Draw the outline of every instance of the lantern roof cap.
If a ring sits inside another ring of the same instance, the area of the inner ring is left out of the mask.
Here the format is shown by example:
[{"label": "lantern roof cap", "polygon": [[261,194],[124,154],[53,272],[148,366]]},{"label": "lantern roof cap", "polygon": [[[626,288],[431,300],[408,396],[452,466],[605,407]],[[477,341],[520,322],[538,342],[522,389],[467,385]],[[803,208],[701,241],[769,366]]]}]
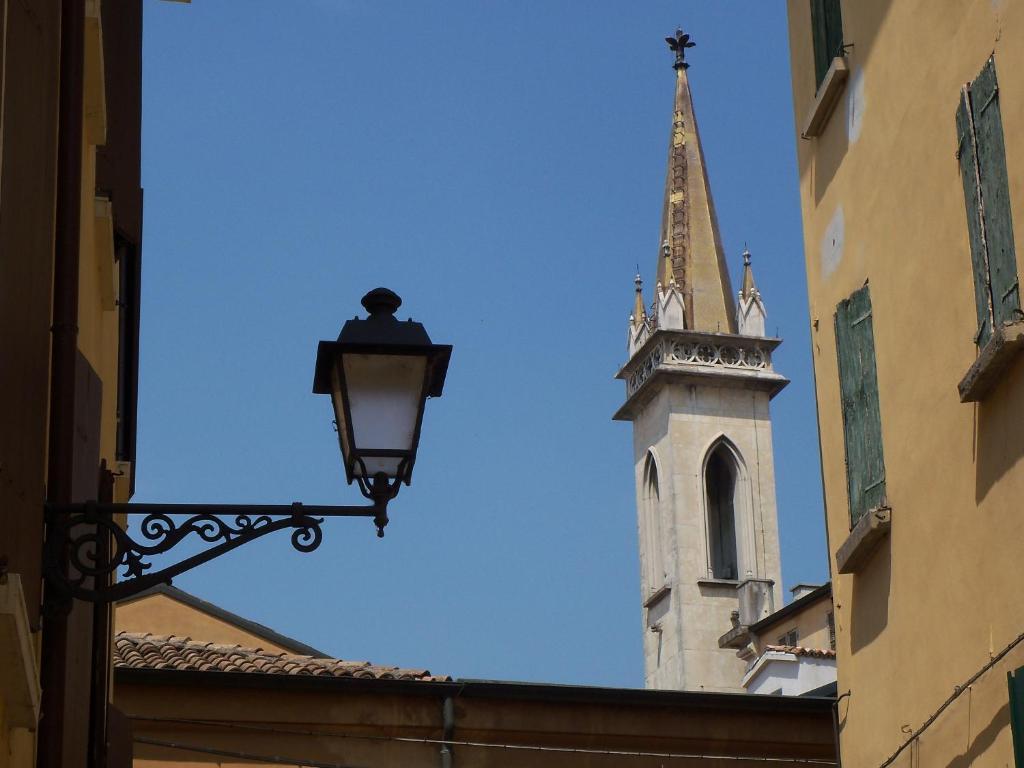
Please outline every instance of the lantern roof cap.
[{"label": "lantern roof cap", "polygon": [[405,355],[423,355],[429,359],[428,396],[436,397],[441,395],[451,351],[451,345],[434,345],[422,324],[411,319],[400,321],[393,314],[401,306],[402,300],[396,293],[381,287],[366,293],[361,302],[369,313],[367,318],[356,317],[345,322],[336,341],[319,341],[314,379],[313,392],[319,394],[331,394],[331,368],[337,355],[347,352],[351,353]]}]

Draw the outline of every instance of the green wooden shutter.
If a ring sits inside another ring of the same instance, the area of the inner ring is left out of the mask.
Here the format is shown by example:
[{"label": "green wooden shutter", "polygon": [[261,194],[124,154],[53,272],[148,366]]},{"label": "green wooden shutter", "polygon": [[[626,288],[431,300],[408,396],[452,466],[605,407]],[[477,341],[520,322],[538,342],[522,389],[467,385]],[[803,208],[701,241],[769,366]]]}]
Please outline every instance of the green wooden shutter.
[{"label": "green wooden shutter", "polygon": [[978,328],[976,340],[979,345],[983,345],[991,335],[991,298],[988,271],[988,261],[985,243],[979,179],[977,173],[975,133],[970,108],[970,92],[964,89],[956,116],[958,143],[957,155],[959,162],[964,193],[974,282]]},{"label": "green wooden shutter", "polygon": [[832,59],[827,54],[827,45],[824,0],[810,0],[812,38],[815,69],[815,79],[816,87],[821,85]]},{"label": "green wooden shutter", "polygon": [[994,59],[990,57],[985,66],[970,87],[970,98],[976,142],[985,236],[988,258],[990,286],[995,327],[1020,318],[1020,301],[1005,155],[1005,149]]},{"label": "green wooden shutter", "polygon": [[812,36],[815,66],[816,86],[820,86],[834,57],[842,55],[843,36],[840,0],[810,0]]},{"label": "green wooden shutter", "polygon": [[1024,666],[1013,672],[1007,672],[1009,693],[1010,720],[1015,758],[1014,765],[1018,768],[1024,768]]},{"label": "green wooden shutter", "polygon": [[868,287],[866,285],[836,307],[835,325],[844,429],[848,493],[852,526],[868,511],[885,503],[886,492],[876,365],[875,358],[871,301]]}]

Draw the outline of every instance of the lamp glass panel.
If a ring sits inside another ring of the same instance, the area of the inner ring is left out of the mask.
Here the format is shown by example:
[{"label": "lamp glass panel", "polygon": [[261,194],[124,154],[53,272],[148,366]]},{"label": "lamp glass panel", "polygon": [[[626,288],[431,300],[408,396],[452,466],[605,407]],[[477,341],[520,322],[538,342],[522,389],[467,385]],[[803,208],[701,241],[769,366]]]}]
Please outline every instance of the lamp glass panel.
[{"label": "lamp glass panel", "polygon": [[416,447],[413,443],[421,410],[427,361],[425,356],[345,353],[342,357],[351,418],[354,447],[362,457],[369,475],[384,472],[394,478],[402,458],[365,456],[362,451],[373,450],[413,451]]},{"label": "lamp glass panel", "polygon": [[332,366],[331,373],[331,395],[335,416],[335,421],[344,460],[347,464],[351,451],[351,446],[349,445],[347,423],[345,417],[344,400],[343,402],[341,379],[337,367]]}]

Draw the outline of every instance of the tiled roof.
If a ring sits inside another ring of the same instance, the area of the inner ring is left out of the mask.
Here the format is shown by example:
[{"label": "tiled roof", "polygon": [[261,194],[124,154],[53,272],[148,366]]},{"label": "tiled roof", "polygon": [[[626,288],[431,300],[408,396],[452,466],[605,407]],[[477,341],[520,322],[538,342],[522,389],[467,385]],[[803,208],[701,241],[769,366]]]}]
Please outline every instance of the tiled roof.
[{"label": "tiled roof", "polygon": [[765,652],[770,651],[788,653],[798,656],[802,656],[818,658],[836,658],[836,652],[833,650],[805,648],[806,647],[783,645],[765,645]]},{"label": "tiled roof", "polygon": [[113,660],[115,667],[134,669],[169,669],[187,671],[250,673],[254,674],[376,679],[439,681],[449,681],[451,677],[431,675],[428,670],[380,666],[364,662],[359,662],[267,651],[239,646],[195,641],[186,637],[120,632],[115,637]]}]

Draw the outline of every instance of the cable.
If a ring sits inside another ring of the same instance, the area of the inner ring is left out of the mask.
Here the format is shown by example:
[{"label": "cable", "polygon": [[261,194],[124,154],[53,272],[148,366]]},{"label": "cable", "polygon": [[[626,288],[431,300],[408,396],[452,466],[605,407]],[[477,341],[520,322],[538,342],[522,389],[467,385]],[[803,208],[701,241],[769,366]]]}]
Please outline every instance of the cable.
[{"label": "cable", "polygon": [[[225,722],[218,722],[168,718],[151,718],[129,715],[130,719],[154,722],[165,722],[233,728],[286,735],[329,737],[433,745],[441,745],[522,751],[554,753],[571,753],[604,756],[676,759],[761,762],[767,763],[836,766],[836,761],[822,759],[724,755],[613,750],[500,743],[373,735],[358,735],[324,731],[293,730]],[[230,757],[257,760],[270,763],[300,765],[310,768],[350,768],[338,764],[228,751],[164,741],[142,737],[135,737],[136,742],[175,749],[188,750]]]},{"label": "cable", "polygon": [[225,750],[202,746],[177,743],[143,737],[134,737],[132,742],[136,743],[195,752],[224,757],[229,757],[256,761],[266,763],[305,766],[309,768],[353,768],[341,764],[264,755],[229,750]]},{"label": "cable", "polygon": [[894,753],[878,767],[885,768],[893,763],[906,747],[919,737],[928,727],[934,723],[944,710],[985,673],[1009,653],[1015,647],[1024,640],[1024,633],[1022,633],[995,656],[963,684],[955,687],[954,691],[926,721],[906,739]]}]

